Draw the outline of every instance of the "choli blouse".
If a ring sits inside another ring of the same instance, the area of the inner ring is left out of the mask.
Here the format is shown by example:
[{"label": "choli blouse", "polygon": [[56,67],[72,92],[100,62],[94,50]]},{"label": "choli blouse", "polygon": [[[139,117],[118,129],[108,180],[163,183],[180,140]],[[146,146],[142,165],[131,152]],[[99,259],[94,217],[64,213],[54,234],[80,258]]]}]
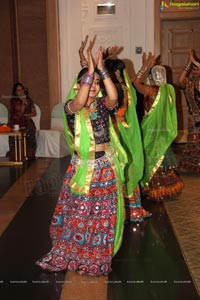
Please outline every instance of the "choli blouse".
[{"label": "choli blouse", "polygon": [[[100,97],[102,98],[96,98],[94,102],[92,102],[92,103],[88,109],[90,113],[89,115],[91,123],[96,144],[101,144],[106,143],[110,141],[109,126],[109,117],[110,109],[107,108],[105,104],[105,97]],[[67,111],[67,102],[65,105],[65,111],[69,127],[73,135],[75,135],[74,125],[75,121],[75,114],[69,114]]]}]

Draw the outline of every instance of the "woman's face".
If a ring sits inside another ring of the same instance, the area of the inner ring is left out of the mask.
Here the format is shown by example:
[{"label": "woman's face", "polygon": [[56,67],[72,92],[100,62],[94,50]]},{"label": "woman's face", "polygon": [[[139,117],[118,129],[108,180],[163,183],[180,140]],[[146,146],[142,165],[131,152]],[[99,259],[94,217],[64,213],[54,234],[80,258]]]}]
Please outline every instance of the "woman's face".
[{"label": "woman's face", "polygon": [[25,92],[23,87],[20,85],[18,85],[16,89],[16,93],[18,97],[22,97],[25,96]]},{"label": "woman's face", "polygon": [[90,88],[89,93],[89,97],[93,98],[97,96],[100,90],[100,78],[98,74],[96,73],[94,73],[94,77],[93,82]]},{"label": "woman's face", "polygon": [[200,69],[195,67],[193,67],[191,71],[191,75],[195,78],[200,78]]}]

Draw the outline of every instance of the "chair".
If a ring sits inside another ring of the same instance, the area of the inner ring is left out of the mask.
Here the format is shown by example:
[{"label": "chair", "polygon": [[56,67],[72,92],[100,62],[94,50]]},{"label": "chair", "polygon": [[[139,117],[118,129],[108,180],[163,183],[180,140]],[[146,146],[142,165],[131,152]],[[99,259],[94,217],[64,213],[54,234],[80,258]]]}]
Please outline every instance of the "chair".
[{"label": "chair", "polygon": [[8,122],[8,110],[6,106],[4,104],[0,103],[0,123],[3,124],[7,124]]},{"label": "chair", "polygon": [[53,157],[57,158],[62,157],[69,155],[69,151],[66,140],[64,131],[63,116],[63,110],[64,104],[56,104],[52,110],[51,115],[51,128],[48,130],[39,130],[37,140],[37,147],[36,156],[39,157]]},{"label": "chair", "polygon": [[56,104],[52,110],[51,117],[51,124],[50,128],[55,130],[57,129],[61,130],[64,130],[63,116],[63,112],[64,106],[63,104]]},{"label": "chair", "polygon": [[[4,135],[0,136],[0,157],[5,156],[6,156],[6,154],[9,150],[9,146],[8,137],[7,135],[3,136]],[[8,122],[8,110],[6,106],[4,104],[0,103],[0,123],[3,124],[7,124]]]},{"label": "chair", "polygon": [[36,127],[37,131],[40,129],[40,123],[41,115],[41,111],[40,107],[36,104],[34,104],[36,111],[36,116],[32,117],[32,119]]}]

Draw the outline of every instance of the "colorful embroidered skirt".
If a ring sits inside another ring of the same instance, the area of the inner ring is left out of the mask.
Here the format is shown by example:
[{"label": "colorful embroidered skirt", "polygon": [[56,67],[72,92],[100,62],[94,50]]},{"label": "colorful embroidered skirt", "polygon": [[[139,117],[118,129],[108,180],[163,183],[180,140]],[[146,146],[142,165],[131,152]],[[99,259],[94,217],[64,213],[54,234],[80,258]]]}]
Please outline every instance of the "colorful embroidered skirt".
[{"label": "colorful embroidered skirt", "polygon": [[180,162],[180,166],[183,170],[184,169],[189,172],[192,172],[197,175],[200,175],[200,142],[198,143],[188,143],[183,151],[182,156]]},{"label": "colorful embroidered skirt", "polygon": [[200,124],[194,124],[194,121],[192,116],[190,116],[188,126],[188,131],[187,142],[184,149],[183,150],[180,161],[180,166],[181,168],[194,173],[198,175],[200,174]]},{"label": "colorful embroidered skirt", "polygon": [[157,201],[159,202],[164,200],[168,200],[174,198],[179,195],[182,191],[184,186],[183,182],[179,176],[176,172],[177,166],[178,166],[178,162],[176,157],[171,147],[169,147],[165,155],[164,159],[162,163],[146,186],[142,189],[142,194],[147,196],[147,200]]},{"label": "colorful embroidered skirt", "polygon": [[157,201],[162,201],[174,198],[179,195],[182,191],[184,186],[183,182],[174,169],[169,167],[166,167],[160,166],[150,181],[147,188],[146,187],[142,189],[143,196],[144,195],[146,195],[148,200]]},{"label": "colorful embroidered skirt", "polygon": [[107,275],[111,270],[111,263],[113,252],[115,233],[117,195],[116,186],[116,180],[109,161],[105,155],[95,160],[94,172],[89,193],[83,195],[73,194],[69,188],[68,184],[75,172],[76,166],[78,159],[76,155],[74,155],[65,175],[59,198],[55,209],[50,228],[50,234],[53,245],[51,251],[35,263],[41,267],[49,271],[56,272],[68,269],[92,276]]}]

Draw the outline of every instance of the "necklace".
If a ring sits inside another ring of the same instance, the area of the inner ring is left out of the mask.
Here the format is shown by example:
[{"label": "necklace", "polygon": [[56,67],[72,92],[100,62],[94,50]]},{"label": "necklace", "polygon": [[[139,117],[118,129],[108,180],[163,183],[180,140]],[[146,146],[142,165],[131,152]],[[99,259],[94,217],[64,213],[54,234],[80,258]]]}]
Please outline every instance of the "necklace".
[{"label": "necklace", "polygon": [[92,112],[96,112],[97,110],[96,111],[97,103],[96,99],[94,99],[90,104],[85,106],[88,111]]}]

